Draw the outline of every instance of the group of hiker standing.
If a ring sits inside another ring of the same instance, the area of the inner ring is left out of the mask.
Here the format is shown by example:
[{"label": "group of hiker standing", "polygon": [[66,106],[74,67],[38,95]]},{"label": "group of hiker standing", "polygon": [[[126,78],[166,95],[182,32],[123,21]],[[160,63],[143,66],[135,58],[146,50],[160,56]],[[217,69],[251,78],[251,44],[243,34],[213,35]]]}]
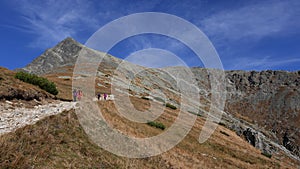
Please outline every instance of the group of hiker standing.
[{"label": "group of hiker standing", "polygon": [[[101,93],[98,93],[97,96],[98,100],[101,100]],[[107,96],[108,96],[105,92],[103,95],[104,100],[107,100]]]},{"label": "group of hiker standing", "polygon": [[[78,90],[74,89],[73,92],[73,100],[74,102],[79,101],[80,101],[83,96],[83,94],[82,90]],[[101,100],[102,96],[101,92],[100,94],[99,92],[97,95],[98,100]],[[106,100],[107,100],[108,96],[108,94],[104,93],[103,95],[103,99]]]},{"label": "group of hiker standing", "polygon": [[78,90],[74,89],[73,92],[73,101],[76,102],[77,100],[80,101],[83,95],[83,92],[80,90]]}]

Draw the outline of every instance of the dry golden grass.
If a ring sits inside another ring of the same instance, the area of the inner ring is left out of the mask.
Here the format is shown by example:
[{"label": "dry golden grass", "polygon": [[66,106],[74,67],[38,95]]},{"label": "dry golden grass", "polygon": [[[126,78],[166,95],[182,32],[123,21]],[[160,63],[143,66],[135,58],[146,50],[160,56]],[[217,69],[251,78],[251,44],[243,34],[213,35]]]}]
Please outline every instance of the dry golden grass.
[{"label": "dry golden grass", "polygon": [[[171,168],[246,168],[296,168],[296,164],[293,166],[289,163],[297,163],[294,161],[280,161],[273,158],[268,158],[262,155],[260,151],[251,145],[240,137],[236,135],[236,133],[220,125],[209,140],[203,144],[199,144],[198,137],[204,123],[205,119],[198,117],[194,126],[185,139],[171,150],[161,155],[164,160],[167,161]],[[142,138],[153,136],[159,134],[163,131],[149,126],[145,124],[135,123],[121,117],[117,115],[113,102],[108,101],[99,103],[101,109],[107,121],[114,127],[129,135]],[[169,109],[165,109],[165,111],[156,121],[162,122],[164,124],[168,127],[172,125],[176,117],[177,113]],[[134,99],[134,104],[141,107],[141,103],[145,101],[144,99]]]},{"label": "dry golden grass", "polygon": [[[73,110],[56,116],[50,116],[40,121],[36,124],[27,126],[19,129],[13,133],[5,134],[0,137],[0,168],[29,168],[33,166],[36,168],[294,168],[288,163],[295,162],[287,158],[281,161],[272,158],[270,159],[260,154],[260,152],[230,130],[223,127],[219,126],[215,132],[209,140],[203,144],[199,144],[197,140],[202,126],[205,119],[198,118],[193,128],[183,141],[169,151],[158,156],[142,159],[131,159],[119,157],[96,146],[90,141],[80,125]],[[139,137],[147,137],[152,135],[156,135],[162,132],[160,129],[154,128],[145,124],[135,123],[129,121],[117,115],[113,107],[113,101],[99,102],[99,104],[106,119],[110,123],[115,127],[127,134]],[[167,110],[158,120],[168,126],[172,125],[172,119],[176,113],[169,113],[171,110]],[[220,131],[226,132],[229,136],[222,134]]]},{"label": "dry golden grass", "polygon": [[91,143],[80,125],[74,112],[75,111],[69,111],[56,116],[50,116],[38,122],[37,124],[24,127],[17,130],[13,133],[5,134],[0,137],[0,168],[61,168],[145,168],[166,168],[166,165],[162,158],[158,156],[140,160],[134,159],[130,159],[119,157],[104,150]]}]

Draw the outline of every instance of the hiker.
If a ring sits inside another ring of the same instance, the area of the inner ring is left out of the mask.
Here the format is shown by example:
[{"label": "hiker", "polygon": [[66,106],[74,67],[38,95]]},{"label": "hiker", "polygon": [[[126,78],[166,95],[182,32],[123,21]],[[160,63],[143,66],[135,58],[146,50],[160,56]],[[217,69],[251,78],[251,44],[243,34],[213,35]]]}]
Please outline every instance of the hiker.
[{"label": "hiker", "polygon": [[82,96],[83,96],[83,94],[81,90],[78,90],[77,96],[78,100],[79,101],[80,101]]},{"label": "hiker", "polygon": [[104,92],[104,100],[106,100],[107,96],[106,92],[105,94]]},{"label": "hiker", "polygon": [[101,94],[99,93],[97,95],[99,101],[101,97]]},{"label": "hiker", "polygon": [[73,91],[73,101],[76,102],[77,94],[77,92],[75,88]]}]

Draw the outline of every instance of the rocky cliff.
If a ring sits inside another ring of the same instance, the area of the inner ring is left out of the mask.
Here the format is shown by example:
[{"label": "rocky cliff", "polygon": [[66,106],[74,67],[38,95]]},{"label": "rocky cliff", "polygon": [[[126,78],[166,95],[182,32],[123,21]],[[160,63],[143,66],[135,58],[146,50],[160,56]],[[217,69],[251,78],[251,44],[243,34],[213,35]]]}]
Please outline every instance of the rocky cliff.
[{"label": "rocky cliff", "polygon": [[300,130],[299,126],[300,122],[300,90],[299,86],[300,82],[300,71],[296,72],[276,71],[249,72],[237,71],[231,71],[227,73],[227,78],[229,82],[228,87],[229,97],[228,97],[225,111],[229,112],[235,115],[241,115],[246,118],[250,122],[258,125],[262,132],[264,130],[267,136],[276,142],[284,146],[295,155],[300,156]]},{"label": "rocky cliff", "polygon": [[[226,71],[226,87],[227,93],[225,111],[246,122],[257,125],[256,129],[264,133],[267,137],[272,139],[275,142],[284,146],[295,155],[300,156],[300,130],[299,126],[300,122],[300,87],[299,89],[300,81],[300,71],[293,72],[281,71],[274,71],[269,70],[260,72],[254,71]],[[199,86],[209,95],[210,91],[209,86],[209,75],[206,69],[200,68],[194,68],[193,71],[197,81],[199,82]],[[253,140],[258,138],[255,138],[250,141],[250,129],[244,128],[241,132],[239,128],[233,127],[239,135],[243,135],[255,146],[256,146]]]}]

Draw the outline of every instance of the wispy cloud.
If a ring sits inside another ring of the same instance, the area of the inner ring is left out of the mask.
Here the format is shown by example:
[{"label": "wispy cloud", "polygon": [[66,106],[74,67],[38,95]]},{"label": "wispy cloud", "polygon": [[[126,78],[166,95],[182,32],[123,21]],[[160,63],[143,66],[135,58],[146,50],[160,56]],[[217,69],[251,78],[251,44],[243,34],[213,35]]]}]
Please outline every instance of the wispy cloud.
[{"label": "wispy cloud", "polygon": [[275,59],[269,56],[266,56],[261,58],[255,57],[243,57],[234,59],[229,63],[227,65],[227,69],[230,70],[234,70],[238,69],[243,70],[259,70],[276,69],[282,67],[280,66],[285,66],[291,64],[299,64],[300,62],[300,58],[290,57],[291,58],[286,58],[283,60]]},{"label": "wispy cloud", "polygon": [[186,64],[177,56],[169,51],[156,48],[147,48],[149,49],[140,50],[131,54],[126,58],[124,59],[132,63],[134,63],[145,67],[154,68],[160,68],[172,66],[186,66]]},{"label": "wispy cloud", "polygon": [[90,15],[92,15],[91,11],[93,10],[91,5],[88,1],[84,1],[80,0],[74,1],[70,0],[62,1],[46,0],[48,1],[19,1],[17,10],[18,9],[21,15],[23,22],[16,26],[23,31],[29,33],[34,34],[36,37],[29,46],[34,47],[45,48],[53,45],[64,38],[69,36],[76,37],[78,32],[93,28],[98,24],[96,19]]},{"label": "wispy cloud", "polygon": [[[134,36],[127,39],[119,46],[117,45],[111,52],[112,55],[118,56],[124,58],[129,57],[131,62],[149,67],[159,67],[174,66],[178,66],[178,60],[174,59],[175,57],[180,59],[180,64],[184,63],[185,64],[191,66],[198,66],[203,64],[198,57],[191,52],[193,51],[179,41],[175,39],[165,36],[161,35],[147,34],[141,34],[143,35]],[[158,49],[153,51],[153,48]],[[157,50],[161,48],[161,51]],[[120,50],[123,50],[120,54]],[[153,66],[157,64],[159,66]],[[165,52],[162,51],[169,51]],[[153,61],[150,60],[153,59]]]},{"label": "wispy cloud", "polygon": [[233,40],[235,41],[247,38],[248,39],[260,39],[264,37],[269,35],[282,33],[287,34],[292,33],[296,27],[300,28],[298,21],[300,17],[300,1],[296,0],[284,1],[279,1],[274,0],[270,1],[262,1],[258,3],[249,5],[231,10],[225,10],[211,15],[206,18],[200,22],[206,33],[208,33],[210,37],[217,40],[221,40],[224,44],[224,41]]},{"label": "wispy cloud", "polygon": [[157,2],[148,2],[145,4],[135,4],[125,3],[121,1],[97,1],[75,0],[46,0],[42,1],[26,0],[17,2],[18,9],[25,23],[15,26],[15,27],[25,32],[35,34],[36,38],[29,46],[43,48],[52,46],[66,37],[70,36],[78,39],[78,36],[82,36],[82,32],[87,32],[91,35],[98,29],[109,21],[128,14],[145,10],[149,10],[155,6]]}]

